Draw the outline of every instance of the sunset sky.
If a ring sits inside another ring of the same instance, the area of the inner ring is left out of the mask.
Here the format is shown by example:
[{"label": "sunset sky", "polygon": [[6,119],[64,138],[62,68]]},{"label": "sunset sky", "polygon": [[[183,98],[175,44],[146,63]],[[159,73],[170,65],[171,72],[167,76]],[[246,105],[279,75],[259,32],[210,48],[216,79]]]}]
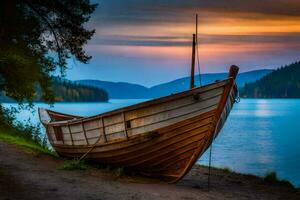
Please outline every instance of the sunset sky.
[{"label": "sunset sky", "polygon": [[195,31],[195,14],[199,13],[199,54],[201,69],[203,73],[222,72],[227,71],[229,65],[234,64],[239,65],[242,71],[266,68],[275,68],[295,61],[300,60],[300,0],[183,0],[98,0],[99,5],[86,27],[97,29],[94,37],[85,48],[93,58],[87,66],[71,60],[67,74],[67,78],[74,80],[83,79],[92,79],[129,82],[150,86],[183,77],[189,74],[191,59],[191,45],[192,35]]}]

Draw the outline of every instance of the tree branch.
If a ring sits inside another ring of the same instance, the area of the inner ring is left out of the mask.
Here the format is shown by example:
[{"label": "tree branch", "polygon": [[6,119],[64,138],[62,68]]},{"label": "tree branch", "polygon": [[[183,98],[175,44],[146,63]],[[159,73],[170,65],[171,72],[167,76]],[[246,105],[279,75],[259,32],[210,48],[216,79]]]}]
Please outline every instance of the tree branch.
[{"label": "tree branch", "polygon": [[50,29],[53,34],[54,38],[54,39],[56,42],[56,44],[58,51],[57,50],[59,60],[59,64],[62,69],[63,67],[62,54],[61,56],[62,51],[59,43],[57,35],[54,29],[51,24],[46,17],[41,14],[31,3],[26,0],[24,2],[26,3],[28,7],[38,15],[39,15],[44,22],[46,22],[46,23]]}]

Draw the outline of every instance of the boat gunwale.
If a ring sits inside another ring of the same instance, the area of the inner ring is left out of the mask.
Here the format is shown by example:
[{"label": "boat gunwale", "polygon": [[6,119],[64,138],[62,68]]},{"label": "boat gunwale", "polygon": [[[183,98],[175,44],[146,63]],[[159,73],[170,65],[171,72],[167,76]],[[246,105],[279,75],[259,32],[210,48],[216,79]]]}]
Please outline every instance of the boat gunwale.
[{"label": "boat gunwale", "polygon": [[[111,116],[119,113],[131,111],[136,110],[140,108],[152,106],[158,104],[167,102],[173,99],[186,97],[194,93],[195,90],[199,90],[199,94],[207,91],[212,90],[218,87],[226,86],[230,81],[231,77],[225,79],[208,84],[204,86],[197,87],[181,92],[153,99],[143,102],[128,106],[120,108],[110,111],[99,114],[92,116],[87,117],[77,116],[80,118],[61,121],[55,121],[47,123],[45,123],[45,125],[52,126],[58,126],[71,125],[84,122],[93,120],[98,118]],[[65,114],[57,112],[53,111],[57,114],[63,115]],[[48,111],[53,112],[52,110],[45,109],[48,113]],[[215,86],[213,85],[217,85],[215,87],[211,88],[208,87]]]}]

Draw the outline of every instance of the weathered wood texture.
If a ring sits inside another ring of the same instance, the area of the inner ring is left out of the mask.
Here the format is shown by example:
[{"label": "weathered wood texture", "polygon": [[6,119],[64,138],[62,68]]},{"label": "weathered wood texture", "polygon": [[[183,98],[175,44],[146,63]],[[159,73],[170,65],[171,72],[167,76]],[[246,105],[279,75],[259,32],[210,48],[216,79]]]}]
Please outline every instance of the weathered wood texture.
[{"label": "weathered wood texture", "polygon": [[87,152],[86,159],[90,159],[105,163],[133,168],[145,174],[157,177],[161,177],[170,182],[175,182],[181,179],[189,170],[203,152],[208,148],[223,126],[235,100],[237,91],[235,87],[233,76],[227,79],[203,87],[195,88],[191,90],[116,110],[95,116],[84,118],[78,116],[66,115],[51,111],[46,112],[43,110],[40,115],[48,114],[50,121],[45,121],[47,117],[41,116],[42,121],[46,128],[50,142],[59,155],[67,157],[80,157]]}]

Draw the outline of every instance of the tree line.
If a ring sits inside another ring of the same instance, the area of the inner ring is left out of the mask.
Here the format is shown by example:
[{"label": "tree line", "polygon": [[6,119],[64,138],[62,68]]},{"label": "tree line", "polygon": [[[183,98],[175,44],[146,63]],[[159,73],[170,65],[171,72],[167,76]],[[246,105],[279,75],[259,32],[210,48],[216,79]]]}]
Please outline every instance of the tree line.
[{"label": "tree line", "polygon": [[300,63],[299,61],[289,65],[283,66],[275,70],[254,83],[249,83],[245,84],[244,88],[242,88],[240,92],[241,92],[240,96],[246,98],[300,98]]},{"label": "tree line", "polygon": [[55,80],[52,87],[53,87],[54,94],[55,98],[55,101],[60,102],[100,102],[107,101],[108,99],[108,95],[106,91],[102,89],[90,86],[86,86],[73,82],[66,80]]},{"label": "tree line", "polygon": [[[106,102],[108,99],[108,95],[106,91],[102,89],[91,86],[87,86],[74,82],[65,79],[57,78],[53,78],[51,86],[52,84],[51,89],[54,93],[54,101],[57,102]],[[36,91],[33,98],[33,101],[38,102],[39,102],[43,101],[42,94],[42,90],[38,87],[36,87]],[[5,97],[5,93],[0,94],[0,102],[13,102],[16,101],[12,99],[6,96]]]}]

